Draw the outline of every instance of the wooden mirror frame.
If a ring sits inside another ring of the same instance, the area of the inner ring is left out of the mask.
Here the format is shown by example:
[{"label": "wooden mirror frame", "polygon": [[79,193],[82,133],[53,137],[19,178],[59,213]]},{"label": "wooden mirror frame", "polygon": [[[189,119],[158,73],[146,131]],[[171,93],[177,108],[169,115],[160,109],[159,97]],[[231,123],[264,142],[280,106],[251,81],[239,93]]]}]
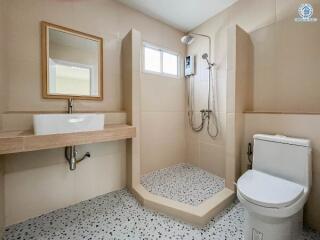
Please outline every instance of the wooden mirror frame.
[{"label": "wooden mirror frame", "polygon": [[[83,100],[90,100],[103,101],[103,38],[68,28],[54,24],[43,21],[41,21],[41,52],[42,86],[42,94],[43,98],[48,99],[70,99],[68,98]],[[49,29],[53,29],[70,34],[98,42],[99,46],[99,51],[100,53],[99,58],[98,74],[99,72],[98,80],[99,96],[94,96],[72,95],[50,94],[49,95],[48,86],[49,77],[48,79],[49,68],[48,60],[49,52],[49,39],[48,37]]]}]

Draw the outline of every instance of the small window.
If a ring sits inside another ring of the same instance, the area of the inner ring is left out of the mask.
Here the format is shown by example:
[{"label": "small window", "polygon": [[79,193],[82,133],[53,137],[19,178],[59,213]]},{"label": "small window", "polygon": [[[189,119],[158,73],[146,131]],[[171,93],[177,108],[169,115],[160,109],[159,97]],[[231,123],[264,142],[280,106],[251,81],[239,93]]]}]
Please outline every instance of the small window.
[{"label": "small window", "polygon": [[178,76],[178,56],[176,55],[165,52],[163,52],[163,73],[171,75]]},{"label": "small window", "polygon": [[147,47],[145,47],[145,54],[144,58],[145,62],[145,70],[149,71],[154,72],[160,73],[161,71],[161,52],[158,50]]},{"label": "small window", "polygon": [[178,54],[173,53],[166,50],[145,44],[144,47],[144,72],[159,74],[168,76],[177,77],[179,76],[179,58]]}]

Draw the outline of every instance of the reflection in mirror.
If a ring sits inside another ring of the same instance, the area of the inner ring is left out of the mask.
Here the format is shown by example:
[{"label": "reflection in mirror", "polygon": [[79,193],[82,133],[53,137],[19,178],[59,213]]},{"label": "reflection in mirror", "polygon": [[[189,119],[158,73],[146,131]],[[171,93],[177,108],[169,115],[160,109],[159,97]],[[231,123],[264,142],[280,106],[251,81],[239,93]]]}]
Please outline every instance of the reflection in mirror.
[{"label": "reflection in mirror", "polygon": [[102,39],[100,38],[85,34],[72,30],[46,23],[42,23],[44,24],[46,39],[46,45],[45,49],[46,56],[45,58],[46,66],[42,68],[46,71],[44,82],[45,89],[44,93],[44,97],[52,98],[67,98],[71,97],[83,99],[102,99],[102,73],[101,69],[102,55]]}]

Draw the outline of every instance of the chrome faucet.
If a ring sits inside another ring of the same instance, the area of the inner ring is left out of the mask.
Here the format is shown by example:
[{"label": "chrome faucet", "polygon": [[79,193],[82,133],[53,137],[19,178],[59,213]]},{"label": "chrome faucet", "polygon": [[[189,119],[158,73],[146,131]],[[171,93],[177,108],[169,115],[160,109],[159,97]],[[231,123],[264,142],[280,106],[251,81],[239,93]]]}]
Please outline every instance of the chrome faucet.
[{"label": "chrome faucet", "polygon": [[74,99],[70,98],[68,100],[68,108],[67,112],[68,114],[72,114],[73,112],[73,100]]}]

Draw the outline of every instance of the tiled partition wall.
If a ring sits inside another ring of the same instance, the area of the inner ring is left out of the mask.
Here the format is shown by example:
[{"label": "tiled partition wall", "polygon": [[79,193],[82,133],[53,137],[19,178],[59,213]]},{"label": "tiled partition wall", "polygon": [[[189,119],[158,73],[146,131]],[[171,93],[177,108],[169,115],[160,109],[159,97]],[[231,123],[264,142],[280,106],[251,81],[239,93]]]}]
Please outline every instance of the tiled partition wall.
[{"label": "tiled partition wall", "polygon": [[140,69],[141,33],[133,28],[125,37],[122,42],[122,52],[121,50],[122,58],[121,62],[122,64],[122,72],[123,94],[123,99],[124,107],[127,113],[127,123],[136,127],[136,138],[127,141],[126,148],[126,160],[127,164],[126,168],[127,186],[131,192],[135,186],[140,184],[141,164],[141,133],[140,128],[141,124],[140,107],[140,92],[141,76]]},{"label": "tiled partition wall", "polygon": [[227,110],[226,133],[226,147],[225,151],[226,159],[226,186],[231,189],[236,190],[235,183],[240,176],[241,162],[240,164],[241,154],[241,141],[243,136],[244,118],[243,112],[252,108],[252,94],[253,72],[253,46],[251,40],[250,35],[238,26],[229,27],[228,36],[228,62],[227,69],[228,67],[227,90]]},{"label": "tiled partition wall", "polygon": [[[6,87],[7,83],[6,84],[5,67],[5,56],[4,52],[5,46],[4,42],[5,40],[5,34],[3,34],[4,32],[5,27],[4,20],[4,0],[0,0],[0,47],[0,53],[1,51],[0,58],[0,105],[0,113],[4,112],[6,110],[7,100],[6,102],[6,97],[7,91],[3,91],[7,89]],[[1,128],[1,119],[0,117],[0,130]]]},{"label": "tiled partition wall", "polygon": [[186,149],[186,135],[185,112],[185,81],[183,72],[184,58],[186,51],[186,45],[182,44],[180,40],[184,33],[177,30],[172,30],[166,33],[164,38],[163,36],[152,39],[142,32],[142,40],[141,45],[144,42],[150,43],[161,48],[166,49],[179,55],[180,59],[179,64],[179,77],[171,77],[158,74],[151,74],[143,71],[143,45],[141,49],[141,81],[140,85],[141,101],[141,174],[145,174],[155,170],[171,166],[180,163],[186,162],[187,158]]},{"label": "tiled partition wall", "polygon": [[313,173],[311,193],[305,208],[305,219],[308,225],[320,231],[320,207],[319,203],[320,199],[320,131],[319,127],[320,123],[320,114],[272,114],[246,113],[245,116],[245,121],[244,136],[242,144],[242,171],[245,171],[248,163],[246,154],[247,144],[252,141],[253,135],[257,133],[276,134],[280,134],[288,136],[306,138],[310,139],[312,144],[312,163]]},{"label": "tiled partition wall", "polygon": [[[0,106],[0,132],[2,129],[2,120],[1,113],[2,113],[7,110],[6,109],[6,78],[4,68],[5,70],[4,62],[5,64],[5,60],[4,47],[5,49],[4,41],[5,35],[3,34],[5,25],[4,24],[4,10],[3,6],[4,4],[4,0],[0,0],[0,54]],[[4,225],[4,165],[2,160],[2,156],[0,156],[0,238],[2,238],[2,232]]]}]

